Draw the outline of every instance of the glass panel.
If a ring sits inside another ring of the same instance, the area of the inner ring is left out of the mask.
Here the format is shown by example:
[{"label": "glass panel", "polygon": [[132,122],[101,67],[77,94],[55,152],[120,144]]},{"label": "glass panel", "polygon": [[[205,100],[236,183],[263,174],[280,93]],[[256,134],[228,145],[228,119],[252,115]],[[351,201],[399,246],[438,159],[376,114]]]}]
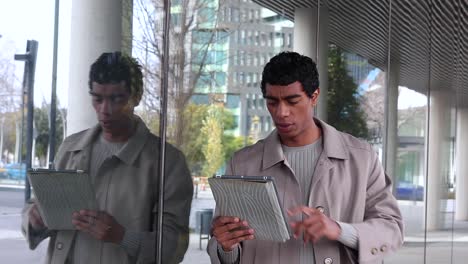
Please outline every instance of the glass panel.
[{"label": "glass panel", "polygon": [[458,98],[456,126],[455,149],[455,169],[454,173],[455,177],[454,183],[455,197],[455,211],[453,237],[453,254],[452,259],[454,264],[461,264],[465,262],[466,256],[466,249],[468,245],[468,241],[466,238],[466,234],[468,230],[468,208],[467,204],[468,198],[468,165],[466,161],[467,153],[468,148],[465,147],[468,145],[467,137],[468,123],[467,86],[456,87],[458,89],[456,93]]},{"label": "glass panel", "polygon": [[[395,254],[386,258],[385,263],[424,263],[425,257],[425,212],[426,200],[425,196],[426,190],[426,150],[427,134],[428,90],[430,63],[429,56],[430,50],[420,47],[427,47],[428,43],[416,37],[419,32],[429,32],[429,14],[420,12],[422,6],[412,5],[398,1],[391,1],[392,10],[390,27],[391,33],[390,43],[391,47],[390,59],[389,87],[392,92],[388,101],[388,146],[386,155],[387,172],[393,172],[394,192],[401,210],[405,226],[405,234],[403,247]],[[399,36],[407,34],[408,37],[403,38]],[[414,16],[407,16],[415,13],[419,14]]]},{"label": "glass panel", "polygon": [[[455,80],[451,94],[456,96],[457,109],[456,110],[456,129],[455,137],[452,141],[455,150],[453,171],[450,172],[450,180],[448,184],[453,183],[453,189],[449,185],[448,200],[452,199],[452,189],[455,193],[455,210],[452,239],[452,255],[451,259],[453,264],[461,264],[466,262],[466,249],[468,245],[468,240],[466,235],[468,231],[468,165],[467,161],[468,153],[468,137],[466,131],[468,131],[468,83],[466,78],[467,74],[466,70],[461,71],[455,70],[458,74],[453,77]],[[461,51],[465,46],[462,45],[455,48],[452,55],[457,68],[466,63],[467,59],[466,52]],[[467,28],[466,13],[460,11],[455,23],[460,25],[460,29]],[[463,1],[459,3],[459,10],[466,10],[468,7],[468,3]],[[465,43],[459,37],[462,35],[453,36],[454,43],[460,42]]]},{"label": "glass panel", "polygon": [[[317,111],[318,117],[326,118],[327,122],[339,130],[363,139],[371,143],[382,158],[384,127],[384,108],[387,71],[381,70],[386,68],[387,47],[385,35],[388,30],[388,2],[380,2],[376,4],[365,3],[357,6],[347,2],[333,1],[321,1],[321,14],[320,38],[328,38],[327,47],[319,46],[319,70],[324,66],[320,61],[324,59],[328,62],[328,72],[318,72],[323,76],[328,76],[327,79],[321,78],[321,99],[327,98],[326,102],[320,102],[327,105],[325,117],[319,103]],[[368,26],[363,14],[373,9],[379,10],[379,19],[375,20],[375,26],[383,33],[378,40],[371,35],[375,34]],[[326,53],[321,52],[320,48],[327,49]],[[335,19],[339,17],[339,21]]]},{"label": "glass panel", "polygon": [[[401,250],[386,259],[384,263],[463,263],[468,227],[467,197],[466,136],[468,117],[465,79],[459,77],[460,65],[464,65],[464,52],[458,52],[461,32],[444,30],[443,40],[439,29],[464,29],[466,4],[459,0],[460,10],[451,10],[454,4],[441,1],[320,1],[320,18],[336,17],[321,25],[319,40],[329,38],[314,57],[323,72],[322,79],[325,110],[318,112],[334,126],[372,143],[394,182],[394,190],[405,221],[405,243]],[[226,162],[234,151],[265,137],[274,127],[259,88],[263,66],[273,55],[283,50],[290,50],[302,40],[293,36],[293,12],[279,8],[273,12],[247,0],[175,0],[171,2],[170,56],[169,83],[167,140],[184,153],[193,179],[194,191],[190,223],[190,244],[184,263],[209,263],[205,250],[210,217],[214,206],[213,198],[206,180],[208,176],[224,172]],[[21,114],[23,107],[21,97],[23,63],[12,60],[15,53],[23,53],[26,39],[38,39],[40,44],[36,73],[33,167],[47,167],[48,129],[53,21],[53,0],[36,6],[38,1],[9,1],[1,4],[0,15],[0,254],[6,262],[25,263],[43,262],[47,242],[43,242],[35,251],[29,251],[19,228],[24,196],[25,129]],[[162,1],[136,0],[134,4],[134,31],[133,54],[143,64],[145,95],[137,111],[154,134],[158,134],[160,124],[162,40],[164,11]],[[59,67],[59,104],[57,118],[57,143],[61,142],[66,131],[66,110],[62,105],[67,99],[66,67]],[[67,26],[70,18],[70,3],[62,3],[61,16]],[[69,43],[65,40],[62,63],[68,64]],[[60,40],[70,37],[66,30]],[[79,56],[79,51],[72,51],[72,56]],[[38,23],[23,23],[33,20]]]},{"label": "glass panel", "polygon": [[371,141],[375,144],[376,149],[381,149],[384,112],[383,105],[375,102],[383,102],[386,73],[375,66],[368,63],[368,60],[335,45],[331,44],[328,50],[328,123],[332,125],[339,130],[360,138]]},{"label": "glass panel", "polygon": [[441,87],[431,86],[429,112],[429,128],[428,169],[426,215],[427,232],[426,247],[426,263],[451,263],[452,257],[454,218],[454,195],[453,191],[454,175],[453,163],[454,157],[455,131],[455,98],[446,90],[442,90]]},{"label": "glass panel", "polygon": [[[393,1],[392,6],[392,34],[392,52],[394,51],[399,65],[398,76],[400,80],[400,88],[398,118],[398,128],[399,146],[397,160],[397,187],[396,191],[403,214],[406,226],[405,243],[397,258],[392,258],[393,263],[404,261],[415,263],[462,263],[461,250],[465,242],[464,235],[466,231],[465,218],[460,215],[465,203],[457,199],[464,200],[462,188],[455,197],[455,189],[463,179],[459,178],[457,161],[465,148],[457,147],[463,134],[455,131],[464,124],[461,103],[463,85],[456,81],[460,78],[457,63],[458,34],[455,30],[442,35],[440,32],[452,27],[460,21],[458,17],[454,18],[452,10],[445,9],[452,4],[447,5],[437,2],[420,2],[409,5],[399,1]],[[421,158],[422,149],[424,149],[425,160],[423,169]],[[422,145],[422,137],[427,144]],[[401,37],[402,33],[410,37]],[[424,180],[420,175],[423,170]],[[455,74],[445,74],[446,71]],[[423,120],[428,120],[425,126]]]},{"label": "glass panel", "polygon": [[398,104],[397,113],[398,145],[396,151],[394,176],[394,193],[397,199],[403,218],[405,226],[405,241],[402,248],[394,255],[387,257],[385,263],[399,263],[408,261],[412,263],[423,263],[424,259],[424,244],[425,223],[424,219],[425,205],[425,191],[426,181],[425,154],[427,106],[427,96],[415,90],[410,87],[398,86]]},{"label": "glass panel", "polygon": [[[260,89],[260,77],[265,63],[273,54],[292,47],[293,23],[277,13],[261,7],[251,1],[239,0],[226,1],[218,0],[172,0],[171,13],[172,21],[170,29],[170,56],[167,140],[185,154],[194,181],[194,193],[190,218],[190,244],[184,263],[209,263],[206,247],[211,214],[214,207],[214,201],[207,182],[207,177],[224,172],[225,163],[235,151],[264,137],[273,129]],[[158,120],[159,70],[162,30],[154,25],[162,25],[162,1],[136,0],[134,18],[140,22],[135,25],[134,33],[137,37],[134,47],[134,53],[144,65],[146,85],[148,91],[141,108],[142,114],[158,128]],[[271,34],[272,38],[269,44],[267,39]]]},{"label": "glass panel", "polygon": [[[454,222],[455,204],[453,188],[454,184],[454,165],[456,134],[456,95],[456,84],[453,80],[456,75],[446,75],[444,71],[456,72],[458,71],[453,62],[457,55],[450,53],[457,45],[455,41],[459,33],[453,32],[441,35],[439,29],[454,27],[457,22],[453,20],[451,11],[445,9],[445,3],[435,2],[430,4],[431,23],[431,32],[432,36],[430,46],[430,69],[429,114],[428,135],[429,139],[428,152],[427,179],[426,226],[427,230],[426,247],[426,263],[453,263]],[[442,37],[444,41],[440,41]]]}]

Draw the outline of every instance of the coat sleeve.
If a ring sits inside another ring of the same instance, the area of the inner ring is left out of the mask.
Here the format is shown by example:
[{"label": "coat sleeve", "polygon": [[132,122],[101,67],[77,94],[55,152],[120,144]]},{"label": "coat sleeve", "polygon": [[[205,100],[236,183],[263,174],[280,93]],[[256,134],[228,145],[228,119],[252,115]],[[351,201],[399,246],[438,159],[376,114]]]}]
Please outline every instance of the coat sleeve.
[{"label": "coat sleeve", "polygon": [[[172,148],[167,149],[168,158],[166,164],[166,169],[164,197],[163,228],[162,263],[180,263],[183,259],[189,243],[189,220],[193,191],[193,186],[192,179],[183,154],[179,151]],[[154,263],[156,241],[155,240],[155,232],[143,232],[142,239],[137,258],[137,263]],[[156,200],[153,210],[154,216],[153,226],[157,227],[158,204]]]},{"label": "coat sleeve", "polygon": [[358,233],[359,241],[358,251],[359,253],[359,263],[374,263],[381,259],[387,254],[395,251],[400,248],[403,242],[403,223],[400,211],[398,207],[397,202],[391,191],[391,180],[385,173],[374,151],[371,151],[371,157],[370,173],[367,184],[366,202],[363,222],[353,224]]},{"label": "coat sleeve", "polygon": [[50,236],[53,231],[51,231],[46,228],[45,228],[41,230],[34,230],[31,225],[29,219],[29,211],[31,210],[32,206],[35,201],[33,200],[29,200],[25,205],[22,210],[22,220],[21,229],[22,233],[26,240],[30,249],[33,250],[45,239]]},{"label": "coat sleeve", "polygon": [[[32,205],[36,202],[35,199],[31,199],[30,201],[26,202],[21,214],[22,218],[21,231],[27,242],[30,249],[33,250],[46,238],[52,235],[54,233],[57,231],[51,231],[46,228],[42,230],[35,230],[31,227],[29,217],[29,212],[31,209]],[[54,168],[64,168],[64,152],[65,154],[64,143],[60,146],[54,161]]]},{"label": "coat sleeve", "polygon": [[[214,264],[223,264],[218,254],[218,245],[217,240],[213,237],[211,237],[208,243],[207,247],[207,251],[210,257],[211,263]],[[226,167],[226,175],[233,175],[235,174],[233,165],[234,161],[233,162],[234,156],[228,163]],[[242,253],[242,247],[240,247],[239,254],[239,258],[238,256],[239,261],[236,263],[241,263],[240,260],[240,256]],[[217,208],[215,208],[215,212],[213,218],[213,219],[219,215]]]}]

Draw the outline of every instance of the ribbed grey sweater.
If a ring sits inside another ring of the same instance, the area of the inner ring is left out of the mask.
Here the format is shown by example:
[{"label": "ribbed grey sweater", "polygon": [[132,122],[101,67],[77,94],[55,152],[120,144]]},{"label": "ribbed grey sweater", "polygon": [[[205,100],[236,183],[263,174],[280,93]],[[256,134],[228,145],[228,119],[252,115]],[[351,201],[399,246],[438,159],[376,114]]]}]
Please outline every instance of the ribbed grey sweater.
[{"label": "ribbed grey sweater", "polygon": [[[312,178],[316,165],[318,159],[323,149],[322,138],[320,138],[312,144],[298,147],[290,147],[282,145],[283,152],[287,161],[292,169],[301,189],[302,201],[303,205],[307,205],[308,203]],[[315,263],[313,246],[310,242],[301,247],[300,250],[300,264],[306,264]]]},{"label": "ribbed grey sweater", "polygon": [[[101,134],[97,138],[92,147],[91,158],[89,173],[91,179],[94,185],[97,177],[99,177],[98,173],[99,169],[103,164],[105,160],[110,158],[118,153],[124,146],[127,142],[110,142],[104,139]],[[70,260],[69,263],[84,263],[79,257],[87,254],[87,252],[83,252],[81,245],[86,242],[85,236],[90,236],[82,232],[78,232],[75,238],[75,240],[72,246],[71,255],[67,258]],[[133,256],[137,254],[140,243],[141,237],[138,233],[132,232],[125,232],[124,237],[120,245],[126,250],[128,254]]]}]

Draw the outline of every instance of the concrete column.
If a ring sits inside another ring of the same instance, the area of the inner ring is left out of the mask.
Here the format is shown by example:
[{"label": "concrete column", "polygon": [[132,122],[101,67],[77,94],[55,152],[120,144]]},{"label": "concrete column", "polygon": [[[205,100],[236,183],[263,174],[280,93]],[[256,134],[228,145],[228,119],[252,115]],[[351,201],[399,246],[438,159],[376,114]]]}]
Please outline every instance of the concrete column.
[{"label": "concrete column", "polygon": [[456,220],[468,221],[468,161],[467,163],[468,155],[468,108],[460,108],[457,112],[457,122],[456,145],[455,161],[456,185],[456,211],[455,216]]},{"label": "concrete column", "polygon": [[427,185],[425,189],[427,193],[427,210],[426,214],[427,220],[427,231],[436,230],[441,228],[443,224],[444,214],[445,209],[444,194],[447,188],[444,179],[449,163],[449,153],[450,119],[450,101],[450,94],[439,90],[430,92],[429,119],[429,123],[428,146],[425,147],[428,149],[428,160]]},{"label": "concrete column", "polygon": [[399,70],[396,63],[391,66],[389,73],[390,77],[388,81],[385,95],[387,104],[385,113],[387,121],[387,125],[385,133],[386,138],[385,153],[385,160],[384,162],[386,174],[392,179],[394,189],[396,186],[396,161],[398,148],[399,144],[398,135],[398,102],[399,90],[398,86],[399,82]]},{"label": "concrete column", "polygon": [[[327,120],[327,104],[328,82],[328,61],[329,19],[328,6],[324,4],[320,9],[320,14],[317,18],[317,8],[295,8],[294,25],[294,50],[299,53],[310,57],[317,63],[320,85],[320,93],[319,100],[316,111],[316,116],[325,121]],[[318,56],[317,55],[317,34],[319,47]],[[320,19],[318,33],[317,30],[317,24],[318,18]]]},{"label": "concrete column", "polygon": [[70,72],[68,92],[67,136],[93,126],[96,122],[96,118],[88,92],[88,76],[90,66],[102,52],[122,51],[131,53],[131,23],[132,19],[124,17],[131,15],[131,0],[74,0],[72,4],[71,21]]}]

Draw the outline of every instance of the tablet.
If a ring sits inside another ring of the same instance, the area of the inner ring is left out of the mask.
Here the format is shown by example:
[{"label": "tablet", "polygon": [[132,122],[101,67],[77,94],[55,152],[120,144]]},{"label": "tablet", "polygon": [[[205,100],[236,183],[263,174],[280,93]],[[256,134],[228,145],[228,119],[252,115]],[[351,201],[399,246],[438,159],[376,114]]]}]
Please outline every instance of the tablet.
[{"label": "tablet", "polygon": [[32,169],[28,171],[28,177],[32,187],[34,195],[37,201],[39,212],[48,229],[53,230],[73,230],[75,229],[72,223],[72,213],[84,209],[97,210],[98,208],[94,190],[87,172],[79,170],[60,170],[38,169]]},{"label": "tablet", "polygon": [[282,242],[290,239],[291,235],[284,212],[281,207],[279,201],[276,186],[273,178],[269,176],[252,176],[230,175],[218,175],[208,179],[212,191],[216,202],[217,215],[238,217],[242,220],[246,220],[251,228],[255,230],[255,238],[259,240],[275,241]]}]

